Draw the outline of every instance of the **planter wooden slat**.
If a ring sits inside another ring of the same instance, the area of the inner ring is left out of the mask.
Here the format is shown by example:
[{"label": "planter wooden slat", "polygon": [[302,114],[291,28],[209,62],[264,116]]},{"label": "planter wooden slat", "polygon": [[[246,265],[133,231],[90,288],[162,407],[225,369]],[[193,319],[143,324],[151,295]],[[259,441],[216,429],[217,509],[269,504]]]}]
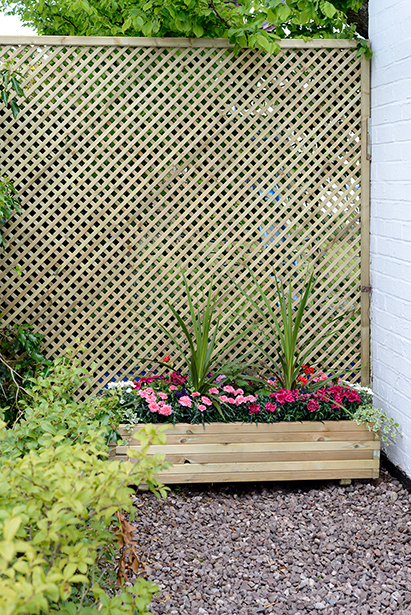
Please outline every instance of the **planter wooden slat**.
[{"label": "planter wooden slat", "polygon": [[[260,432],[265,433],[275,434],[286,432],[294,433],[299,432],[338,432],[353,431],[357,433],[363,432],[369,434],[371,433],[365,424],[358,425],[355,421],[327,421],[323,422],[305,421],[299,422],[261,423],[257,424],[253,423],[207,423],[204,430],[203,424],[198,424],[180,423],[175,425],[168,425],[169,430],[166,435],[175,434],[209,434],[220,433],[224,434],[231,433],[238,433],[242,434],[247,433],[256,434]],[[130,431],[121,426],[118,432],[122,435],[130,435]],[[138,432],[142,427],[137,425],[133,427],[133,432]]]},{"label": "planter wooden slat", "polygon": [[[367,425],[359,425],[351,421],[330,421],[322,423],[316,422],[261,424],[229,424],[217,423],[202,425],[181,424],[169,427],[166,435],[167,443],[163,446],[151,446],[150,454],[162,453],[174,465],[159,475],[162,483],[189,483],[330,479],[375,478],[379,475],[380,434],[368,430]],[[128,448],[139,449],[138,440],[132,439],[131,432],[121,427],[120,433],[130,442],[128,446],[116,446],[114,458],[126,460]],[[141,426],[135,426],[132,432],[138,432]]]}]

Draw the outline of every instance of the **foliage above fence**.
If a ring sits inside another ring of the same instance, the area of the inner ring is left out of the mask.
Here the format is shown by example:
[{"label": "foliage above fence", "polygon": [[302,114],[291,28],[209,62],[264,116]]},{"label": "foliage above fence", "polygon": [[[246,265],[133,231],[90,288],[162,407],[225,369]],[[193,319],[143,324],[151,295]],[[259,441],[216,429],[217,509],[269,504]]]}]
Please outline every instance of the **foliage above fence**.
[{"label": "foliage above fence", "polygon": [[370,53],[365,40],[358,37],[352,14],[361,7],[362,0],[261,0],[167,0],[119,0],[113,3],[100,0],[54,0],[52,4],[39,0],[1,0],[4,7],[12,14],[18,15],[22,21],[43,35],[98,36],[123,36],[211,38],[227,37],[237,50],[242,47],[257,48],[273,53],[281,51],[277,40],[288,38],[331,38],[358,39],[360,53]]},{"label": "foliage above fence", "polygon": [[[246,324],[244,298],[233,281],[248,286],[247,264],[275,301],[275,275],[293,280],[297,301],[307,266],[313,269],[316,282],[308,312],[310,323],[302,338],[306,347],[334,321],[335,329],[311,355],[322,366],[360,366],[361,61],[356,56],[355,44],[342,41],[291,43],[276,57],[261,51],[244,50],[234,57],[226,41],[198,42],[175,40],[126,40],[60,40],[47,37],[0,44],[0,61],[11,60],[27,74],[25,112],[14,120],[10,110],[3,109],[1,165],[19,191],[25,215],[11,218],[6,233],[7,250],[3,257],[4,284],[2,290],[4,322],[30,322],[44,334],[49,356],[60,352],[78,336],[87,346],[86,365],[97,364],[93,383],[142,366],[136,357],[151,354],[155,359],[168,354],[168,341],[154,322],[171,323],[167,299],[182,313],[187,312],[179,266],[183,265],[192,287],[199,289],[214,273],[221,294],[222,324],[238,310],[238,317],[226,335],[235,337]],[[246,338],[236,347],[238,352],[254,348]],[[253,332],[253,342],[263,341],[258,332]]]}]

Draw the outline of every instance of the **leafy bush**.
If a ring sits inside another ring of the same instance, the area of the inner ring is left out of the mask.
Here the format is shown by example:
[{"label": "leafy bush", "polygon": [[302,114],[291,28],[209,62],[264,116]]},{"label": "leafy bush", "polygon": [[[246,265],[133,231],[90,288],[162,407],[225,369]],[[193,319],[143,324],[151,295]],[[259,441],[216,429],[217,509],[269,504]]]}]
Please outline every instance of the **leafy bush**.
[{"label": "leafy bush", "polygon": [[47,375],[48,368],[52,365],[52,361],[46,359],[41,350],[43,335],[32,331],[33,326],[26,324],[12,326],[8,325],[0,328],[0,407],[5,413],[5,420],[12,423],[16,420],[18,413],[19,401],[23,399],[31,385],[31,378],[42,372]]},{"label": "leafy bush", "polygon": [[0,426],[0,612],[5,615],[56,613],[63,615],[111,615],[122,614],[145,615],[156,586],[140,578],[133,587],[122,588],[117,596],[109,595],[107,589],[113,590],[115,576],[112,565],[116,552],[113,545],[122,511],[132,513],[132,486],[143,482],[160,497],[165,495],[165,490],[156,481],[157,473],[167,467],[161,455],[147,456],[149,445],[165,443],[165,435],[148,424],[137,436],[141,443],[141,451],[128,451],[136,463],[108,461],[106,441],[114,416],[102,420],[102,411],[109,415],[106,404],[101,411],[99,400],[78,404],[69,397],[68,393],[85,375],[77,360],[58,359],[48,378],[38,377],[32,385],[33,399],[25,408],[25,417],[9,429],[3,421]]}]

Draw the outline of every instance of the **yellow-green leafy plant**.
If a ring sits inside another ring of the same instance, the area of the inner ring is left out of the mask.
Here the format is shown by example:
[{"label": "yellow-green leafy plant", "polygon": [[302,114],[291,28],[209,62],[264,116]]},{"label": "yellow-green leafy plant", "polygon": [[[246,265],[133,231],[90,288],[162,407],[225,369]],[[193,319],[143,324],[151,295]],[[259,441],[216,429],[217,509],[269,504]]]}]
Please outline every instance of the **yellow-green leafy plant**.
[{"label": "yellow-green leafy plant", "polygon": [[[149,615],[147,608],[157,587],[143,579],[138,579],[133,587],[118,588],[118,596],[112,591],[116,584],[116,576],[112,563],[118,553],[116,532],[120,531],[122,513],[133,515],[133,486],[144,482],[158,497],[164,497],[167,491],[157,481],[157,474],[167,466],[162,455],[147,456],[150,445],[165,443],[165,435],[151,425],[145,425],[139,434],[141,451],[128,451],[134,462],[107,461],[106,428],[90,416],[90,403],[78,404],[63,397],[68,392],[61,380],[64,374],[72,386],[81,377],[80,368],[63,361],[58,363],[53,377],[33,383],[35,398],[22,421],[9,428],[1,421],[0,428],[0,614],[7,615],[58,613],[62,615]],[[81,421],[82,414],[89,418]],[[73,424],[79,422],[77,430]]]}]

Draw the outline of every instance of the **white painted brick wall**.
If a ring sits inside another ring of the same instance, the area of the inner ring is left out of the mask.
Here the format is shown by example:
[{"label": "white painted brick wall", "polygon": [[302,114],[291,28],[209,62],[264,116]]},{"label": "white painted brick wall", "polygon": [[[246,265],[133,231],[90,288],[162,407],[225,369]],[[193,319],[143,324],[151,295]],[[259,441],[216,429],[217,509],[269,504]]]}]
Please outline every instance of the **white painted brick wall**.
[{"label": "white painted brick wall", "polygon": [[376,395],[375,402],[400,423],[403,435],[387,448],[387,455],[411,477],[411,0],[370,0],[370,37],[373,54],[371,76],[372,159],[371,166],[371,266],[372,296],[371,303],[373,388]]}]

